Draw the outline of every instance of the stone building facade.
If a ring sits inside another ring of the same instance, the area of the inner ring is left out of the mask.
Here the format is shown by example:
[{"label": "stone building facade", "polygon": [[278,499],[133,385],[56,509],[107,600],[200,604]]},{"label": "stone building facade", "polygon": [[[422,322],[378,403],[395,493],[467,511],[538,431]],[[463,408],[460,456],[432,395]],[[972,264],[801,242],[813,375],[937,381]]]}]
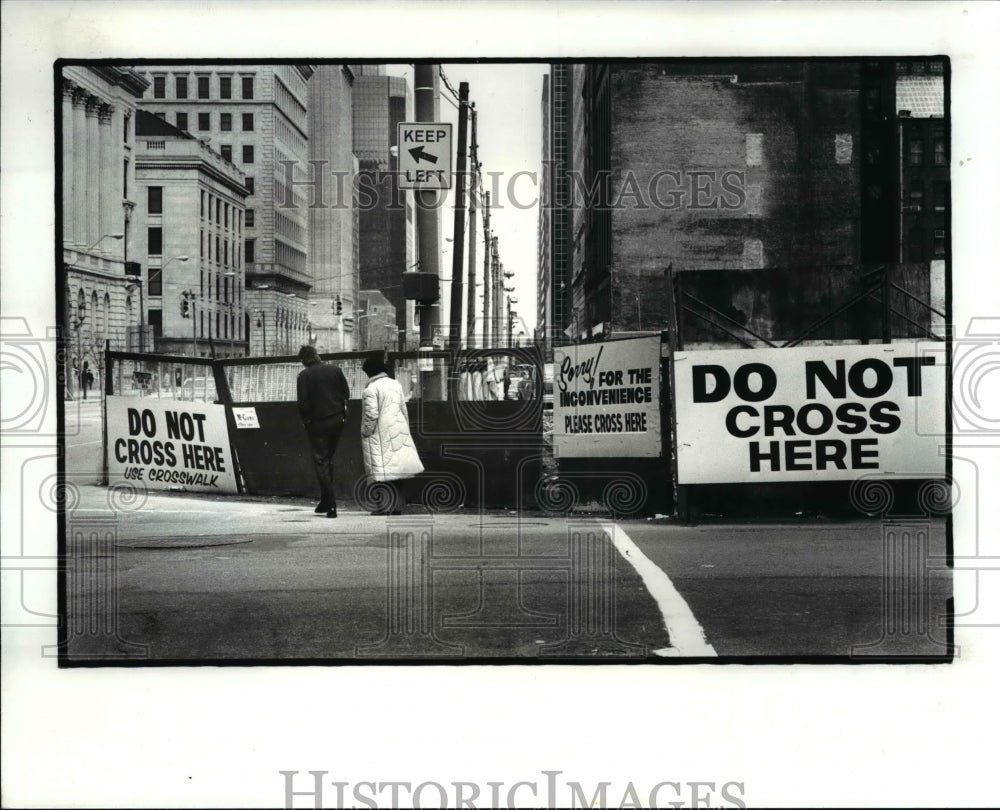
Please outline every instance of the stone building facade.
[{"label": "stone building facade", "polygon": [[60,120],[62,256],[63,334],[67,347],[67,392],[71,397],[79,389],[79,377],[73,372],[87,362],[98,380],[105,348],[129,349],[129,327],[139,325],[138,299],[128,290],[126,263],[131,260],[130,245],[133,234],[130,224],[135,203],[134,120],[137,103],[148,83],[136,72],[120,66],[63,66],[61,74],[62,107]]},{"label": "stone building facade", "polygon": [[264,352],[264,334],[268,334],[268,354],[294,352],[300,344],[309,341],[309,309],[307,297],[312,284],[308,263],[310,186],[308,102],[313,68],[307,64],[142,65],[142,74],[150,85],[141,106],[201,140],[244,172],[247,192],[242,251],[247,287],[243,317],[245,328],[249,328],[250,354]]},{"label": "stone building facade", "polygon": [[336,64],[318,65],[310,81],[309,104],[309,151],[318,204],[309,208],[309,250],[308,265],[312,283],[310,294],[310,318],[318,351],[350,351],[357,347],[356,327],[358,314],[359,236],[360,215],[357,204],[357,186],[358,162],[353,152],[353,87],[355,77],[350,67]]},{"label": "stone building facade", "polygon": [[248,317],[245,313],[245,281],[242,255],[246,191],[245,173],[201,141],[142,109],[137,112],[135,155],[138,193],[135,218],[134,258],[142,270],[144,302],[153,343],[145,349],[165,354],[226,357],[246,355]]}]

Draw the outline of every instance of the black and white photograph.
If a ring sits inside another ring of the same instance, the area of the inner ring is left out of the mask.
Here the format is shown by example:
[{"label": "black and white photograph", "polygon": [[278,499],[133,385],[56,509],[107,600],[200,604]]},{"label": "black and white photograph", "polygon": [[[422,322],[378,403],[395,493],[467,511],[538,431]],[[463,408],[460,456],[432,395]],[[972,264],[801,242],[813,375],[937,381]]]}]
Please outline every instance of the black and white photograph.
[{"label": "black and white photograph", "polygon": [[[917,763],[935,761],[954,713],[936,702],[973,699],[1000,617],[995,608],[996,237],[984,181],[995,167],[997,60],[958,35],[981,36],[997,11],[986,4],[849,4],[856,26],[813,4],[521,3],[525,42],[484,40],[484,28],[519,30],[511,9],[488,4],[464,17],[455,4],[257,4],[237,26],[248,38],[235,47],[211,39],[241,4],[5,4],[6,33],[49,24],[42,60],[22,44],[36,118],[19,134],[17,64],[4,57],[4,733],[22,726],[32,701],[51,702],[54,718],[23,751],[41,750],[46,735],[108,734],[113,776],[98,787],[90,750],[71,768],[81,789],[43,787],[41,762],[4,743],[5,771],[20,774],[3,801],[11,806],[745,806],[950,802],[944,773],[921,776]],[[916,780],[932,777],[933,789],[881,784],[886,727]],[[822,755],[864,762],[859,784],[822,785]],[[565,39],[596,14],[624,38]],[[49,689],[8,713],[30,672]],[[766,730],[771,750],[788,749],[784,768],[749,741]],[[831,48],[816,23],[859,35]],[[599,741],[622,734],[624,750],[606,762]],[[643,22],[679,28],[643,45]],[[980,751],[958,768],[969,776],[982,764]],[[907,22],[891,37],[877,21]]]}]

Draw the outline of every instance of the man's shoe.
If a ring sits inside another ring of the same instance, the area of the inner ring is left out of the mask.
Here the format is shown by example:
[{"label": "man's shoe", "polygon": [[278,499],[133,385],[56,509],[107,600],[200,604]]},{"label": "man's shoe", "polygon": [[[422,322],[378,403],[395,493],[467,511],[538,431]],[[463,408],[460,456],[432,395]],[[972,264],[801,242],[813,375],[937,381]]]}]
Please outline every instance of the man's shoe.
[{"label": "man's shoe", "polygon": [[328,504],[321,502],[316,506],[315,511],[314,509],[315,514],[322,514],[328,512],[332,507]]},{"label": "man's shoe", "polygon": [[336,518],[338,517],[336,508],[335,508],[328,510],[326,513],[326,517],[329,518]]}]

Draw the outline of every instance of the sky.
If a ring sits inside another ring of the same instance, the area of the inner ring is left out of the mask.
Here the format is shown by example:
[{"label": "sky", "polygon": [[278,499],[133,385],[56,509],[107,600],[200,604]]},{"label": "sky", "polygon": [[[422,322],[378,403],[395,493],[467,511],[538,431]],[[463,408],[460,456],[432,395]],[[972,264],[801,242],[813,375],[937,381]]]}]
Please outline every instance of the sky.
[{"label": "sky", "polygon": [[[490,228],[498,238],[500,256],[505,272],[515,273],[506,286],[514,286],[515,307],[521,327],[529,337],[537,322],[537,238],[539,186],[542,156],[541,96],[543,79],[549,65],[541,63],[471,64],[467,63],[443,63],[441,68],[457,94],[460,82],[468,82],[470,102],[475,104],[478,120],[479,159],[483,166],[485,191],[498,186],[503,200],[503,207],[492,206]],[[457,147],[458,104],[441,81],[441,119],[452,122]],[[482,283],[484,248],[481,208],[477,216],[476,274],[478,283]],[[454,196],[451,192],[448,206],[442,208],[442,236],[452,238]],[[452,262],[451,243],[443,241],[444,252],[441,265],[441,277],[450,281]],[[387,66],[387,73],[406,77],[413,91],[413,69],[411,65],[397,64]],[[450,282],[442,283],[442,313],[446,319],[450,300]],[[507,201],[507,187],[513,177],[516,206]],[[534,177],[514,175],[525,171],[534,173]],[[486,173],[500,173],[495,182]],[[463,307],[469,291],[463,289]],[[468,232],[464,240],[467,253]]]}]

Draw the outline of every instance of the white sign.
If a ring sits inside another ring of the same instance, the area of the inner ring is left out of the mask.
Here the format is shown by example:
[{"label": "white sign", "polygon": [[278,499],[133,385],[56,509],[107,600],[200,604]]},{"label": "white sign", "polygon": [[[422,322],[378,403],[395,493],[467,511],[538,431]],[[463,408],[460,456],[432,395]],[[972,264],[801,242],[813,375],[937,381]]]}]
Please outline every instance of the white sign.
[{"label": "white sign", "polygon": [[660,337],[654,337],[569,346],[554,349],[554,427],[553,434],[555,451],[558,457],[616,457],[620,458],[657,457],[662,454],[660,408]]},{"label": "white sign", "polygon": [[260,427],[255,407],[233,407],[232,411],[234,419],[236,429],[259,428]]},{"label": "white sign", "polygon": [[421,190],[451,189],[452,165],[452,127],[451,123],[429,122],[399,122],[398,127],[398,169],[400,189]]},{"label": "white sign", "polygon": [[208,403],[194,403],[163,399],[107,396],[107,453],[110,484],[125,481],[151,489],[181,488],[191,491],[222,492],[236,493],[237,489],[224,406]]},{"label": "white sign", "polygon": [[675,358],[678,478],[680,484],[844,480],[879,474],[937,478],[945,473],[945,458],[941,453],[945,432],[945,370],[942,353],[928,344],[915,343],[778,349],[677,352]]}]

